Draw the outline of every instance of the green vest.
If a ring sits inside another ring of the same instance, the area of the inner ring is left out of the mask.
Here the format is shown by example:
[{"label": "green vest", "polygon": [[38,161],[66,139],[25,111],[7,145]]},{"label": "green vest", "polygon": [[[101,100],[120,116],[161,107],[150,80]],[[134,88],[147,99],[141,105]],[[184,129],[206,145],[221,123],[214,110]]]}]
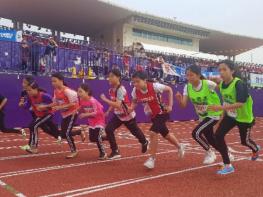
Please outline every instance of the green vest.
[{"label": "green vest", "polygon": [[209,86],[207,80],[202,80],[202,88],[198,91],[194,90],[193,86],[189,82],[187,85],[188,96],[195,108],[195,110],[201,120],[207,117],[219,117],[222,113],[222,111],[216,112],[212,111],[208,111],[207,108],[210,105],[221,105],[220,99],[216,92],[209,89]]},{"label": "green vest", "polygon": [[[251,96],[249,94],[249,96],[243,106],[237,109],[226,111],[227,115],[235,119],[236,119],[236,121],[243,123],[250,123],[254,120],[253,111],[253,101]],[[237,103],[236,96],[236,83],[242,79],[236,78],[233,79],[233,80],[226,89],[223,89],[222,86],[223,82],[222,81],[219,88],[223,98],[224,105],[227,105]]]}]

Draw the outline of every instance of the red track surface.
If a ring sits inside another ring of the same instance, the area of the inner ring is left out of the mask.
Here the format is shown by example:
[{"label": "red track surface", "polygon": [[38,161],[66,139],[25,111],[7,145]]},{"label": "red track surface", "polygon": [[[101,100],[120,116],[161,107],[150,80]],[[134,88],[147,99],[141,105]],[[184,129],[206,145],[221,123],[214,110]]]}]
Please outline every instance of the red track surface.
[{"label": "red track surface", "polygon": [[[117,133],[117,137],[122,155],[122,159],[115,161],[97,161],[98,152],[96,146],[87,142],[81,144],[80,139],[76,139],[78,148],[80,152],[79,156],[75,159],[69,160],[63,159],[68,149],[66,142],[60,146],[55,143],[55,140],[46,135],[41,133],[40,138],[40,153],[37,155],[28,155],[18,148],[27,142],[16,135],[0,134],[0,186],[0,197],[13,196],[16,191],[21,196],[94,196],[104,197],[109,196],[119,196],[124,197],[132,196],[155,197],[160,196],[193,197],[219,196],[217,197],[242,196],[249,196],[258,197],[263,196],[263,187],[261,186],[263,179],[263,163],[261,158],[255,162],[249,161],[250,151],[240,145],[240,141],[239,136],[236,130],[231,131],[227,137],[228,145],[233,149],[236,161],[233,163],[236,169],[236,173],[226,176],[219,176],[215,174],[218,164],[222,159],[218,156],[217,163],[209,166],[202,165],[204,151],[191,138],[191,132],[196,123],[194,122],[176,122],[174,123],[169,123],[169,127],[177,136],[183,142],[188,144],[185,158],[182,160],[177,159],[177,150],[167,142],[160,138],[159,152],[156,168],[151,171],[144,169],[143,164],[148,156],[140,154],[140,146],[137,141],[125,128],[121,128]],[[257,120],[257,124],[252,133],[254,140],[263,148],[263,118]],[[141,128],[147,133],[150,125],[146,124],[140,124]],[[107,147],[108,152],[110,152],[108,145]]]}]

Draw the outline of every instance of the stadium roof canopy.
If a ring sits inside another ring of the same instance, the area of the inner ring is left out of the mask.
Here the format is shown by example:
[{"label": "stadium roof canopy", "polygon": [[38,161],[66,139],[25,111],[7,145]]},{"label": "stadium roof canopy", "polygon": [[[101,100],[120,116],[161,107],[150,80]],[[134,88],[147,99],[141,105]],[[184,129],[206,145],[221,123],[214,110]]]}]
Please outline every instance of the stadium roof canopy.
[{"label": "stadium roof canopy", "polygon": [[[0,13],[0,17],[2,17],[14,20],[63,32],[67,32],[76,34],[89,36],[111,25],[134,15],[143,15],[152,16],[148,14],[141,13],[97,0],[22,0],[1,0]],[[234,56],[263,45],[263,39],[249,37],[231,34],[204,28],[159,17],[160,19],[190,27],[201,30],[209,31],[209,39],[200,39],[200,51],[207,53],[229,56]]]}]

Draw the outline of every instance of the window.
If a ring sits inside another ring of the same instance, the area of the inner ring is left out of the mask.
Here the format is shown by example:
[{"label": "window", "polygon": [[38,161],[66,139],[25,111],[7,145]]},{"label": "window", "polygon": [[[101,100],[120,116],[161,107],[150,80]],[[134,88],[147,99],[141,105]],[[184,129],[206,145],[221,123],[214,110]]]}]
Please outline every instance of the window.
[{"label": "window", "polygon": [[182,45],[192,46],[193,44],[193,43],[192,39],[180,38],[180,37],[168,35],[156,33],[155,32],[151,32],[134,28],[133,29],[133,35],[137,37],[142,37],[151,40],[156,40],[164,42],[173,43],[177,44]]}]

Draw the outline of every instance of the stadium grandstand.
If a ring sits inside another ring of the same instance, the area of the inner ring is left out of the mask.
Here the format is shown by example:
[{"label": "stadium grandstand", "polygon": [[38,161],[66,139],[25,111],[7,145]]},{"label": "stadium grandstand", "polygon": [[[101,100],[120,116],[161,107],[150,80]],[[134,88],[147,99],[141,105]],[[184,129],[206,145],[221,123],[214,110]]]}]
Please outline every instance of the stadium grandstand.
[{"label": "stadium grandstand", "polygon": [[[0,46],[1,50],[0,59],[0,70],[4,72],[21,72],[48,75],[56,70],[74,77],[105,78],[106,73],[114,66],[122,69],[124,77],[128,79],[132,71],[140,69],[147,70],[151,77],[164,79],[169,82],[175,80],[184,81],[183,73],[185,68],[192,63],[202,66],[205,75],[216,75],[217,61],[228,58],[235,60],[235,56],[263,45],[263,39],[231,34],[184,23],[176,20],[139,12],[108,3],[104,1],[92,0],[87,1],[83,0],[64,0],[62,7],[60,1],[47,0],[41,3],[33,0],[26,0],[22,4],[17,0],[3,0],[0,9],[1,17],[12,20],[13,27],[1,27]],[[263,66],[258,64],[238,62],[244,76],[249,79],[249,73],[262,73]],[[65,38],[65,33],[71,33],[75,35],[81,35],[82,39]],[[47,31],[38,32],[30,30],[31,26],[36,26],[39,30],[44,29]],[[60,12],[56,11],[59,6]]]}]

